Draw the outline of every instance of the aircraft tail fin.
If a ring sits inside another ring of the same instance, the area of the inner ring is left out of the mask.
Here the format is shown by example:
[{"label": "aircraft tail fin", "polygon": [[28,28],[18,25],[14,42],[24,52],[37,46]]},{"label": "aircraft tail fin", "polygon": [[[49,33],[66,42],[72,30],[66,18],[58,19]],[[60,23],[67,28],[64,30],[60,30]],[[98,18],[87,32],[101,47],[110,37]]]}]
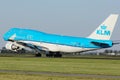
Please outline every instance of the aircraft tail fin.
[{"label": "aircraft tail fin", "polygon": [[89,38],[96,39],[105,40],[109,40],[111,36],[115,26],[118,16],[118,14],[112,14],[100,25],[99,26],[90,36],[87,37]]}]

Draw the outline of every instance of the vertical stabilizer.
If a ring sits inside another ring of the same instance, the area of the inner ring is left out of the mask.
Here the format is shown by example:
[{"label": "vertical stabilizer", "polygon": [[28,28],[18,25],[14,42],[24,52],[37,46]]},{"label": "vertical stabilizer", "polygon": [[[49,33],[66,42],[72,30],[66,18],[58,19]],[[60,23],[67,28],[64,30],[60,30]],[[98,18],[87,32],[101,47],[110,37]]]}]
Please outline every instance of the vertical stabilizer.
[{"label": "vertical stabilizer", "polygon": [[111,36],[115,26],[118,16],[118,14],[112,14],[100,25],[99,26],[88,38],[96,39],[105,40],[109,40]]}]

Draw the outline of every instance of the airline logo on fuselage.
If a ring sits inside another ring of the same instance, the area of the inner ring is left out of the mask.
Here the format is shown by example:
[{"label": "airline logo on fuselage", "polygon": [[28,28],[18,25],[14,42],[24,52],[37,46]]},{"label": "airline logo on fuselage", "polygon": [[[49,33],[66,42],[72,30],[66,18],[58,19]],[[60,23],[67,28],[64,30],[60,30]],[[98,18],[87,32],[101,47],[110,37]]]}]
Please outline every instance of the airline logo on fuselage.
[{"label": "airline logo on fuselage", "polygon": [[107,31],[107,26],[103,25],[99,27],[101,28],[97,30],[96,33],[96,34],[101,35],[110,36],[111,33],[108,29]]}]

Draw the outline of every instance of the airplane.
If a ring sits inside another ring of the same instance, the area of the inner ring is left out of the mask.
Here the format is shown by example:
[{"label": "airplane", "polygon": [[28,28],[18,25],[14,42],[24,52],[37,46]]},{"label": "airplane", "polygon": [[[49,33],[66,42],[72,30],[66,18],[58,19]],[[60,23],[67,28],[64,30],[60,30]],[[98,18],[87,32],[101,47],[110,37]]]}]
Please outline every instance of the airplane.
[{"label": "airplane", "polygon": [[12,28],[7,32],[5,33],[3,37],[6,42],[7,40],[6,46],[5,44],[6,49],[14,51],[16,51],[16,52],[23,49],[26,50],[32,51],[33,49],[36,53],[36,57],[37,56],[41,57],[41,51],[45,51],[47,57],[62,57],[62,52],[69,53],[77,52],[81,52],[95,50],[106,48],[109,48],[118,43],[115,43],[111,40],[110,39],[111,36],[119,15],[117,14],[111,14],[103,23],[99,25],[97,29],[96,28],[94,32],[87,37],[78,37],[68,36],[53,34],[43,32],[35,30],[30,29]]}]

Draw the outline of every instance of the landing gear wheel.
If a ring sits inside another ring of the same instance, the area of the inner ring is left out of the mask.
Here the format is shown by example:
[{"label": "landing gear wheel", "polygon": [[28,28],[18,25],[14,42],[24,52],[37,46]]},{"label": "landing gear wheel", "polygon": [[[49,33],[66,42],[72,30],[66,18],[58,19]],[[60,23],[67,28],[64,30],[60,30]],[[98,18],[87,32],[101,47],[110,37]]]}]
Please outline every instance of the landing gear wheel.
[{"label": "landing gear wheel", "polygon": [[58,58],[62,57],[62,54],[59,52],[49,52],[49,54],[46,54],[46,57],[51,57]]},{"label": "landing gear wheel", "polygon": [[41,55],[42,54],[38,53],[34,56],[39,57],[41,57]]},{"label": "landing gear wheel", "polygon": [[46,57],[53,57],[55,55],[51,52],[48,53],[50,54],[46,54]]},{"label": "landing gear wheel", "polygon": [[59,52],[58,52],[54,54],[54,57],[58,58],[62,57],[62,54]]}]

